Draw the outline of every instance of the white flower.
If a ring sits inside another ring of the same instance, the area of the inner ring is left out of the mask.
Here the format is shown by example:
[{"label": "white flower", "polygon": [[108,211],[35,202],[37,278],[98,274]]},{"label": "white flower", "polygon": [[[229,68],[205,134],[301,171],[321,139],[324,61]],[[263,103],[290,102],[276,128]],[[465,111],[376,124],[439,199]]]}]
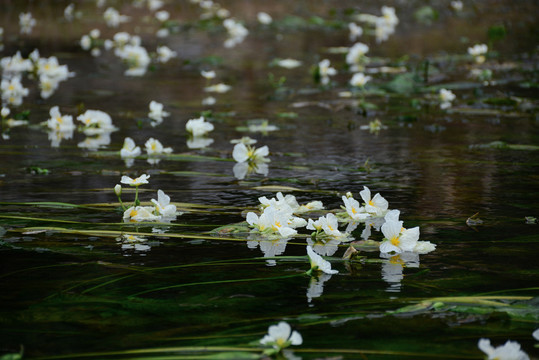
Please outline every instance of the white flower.
[{"label": "white flower", "polygon": [[454,93],[450,90],[447,90],[442,88],[439,92],[440,108],[442,109],[446,109],[450,107],[451,107],[451,103],[456,97]]},{"label": "white flower", "polygon": [[150,11],[154,11],[160,8],[164,5],[164,2],[161,0],[148,0],[147,6]]},{"label": "white flower", "polygon": [[62,132],[66,132],[73,131],[75,127],[72,116],[70,115],[62,115],[59,110],[59,106],[54,106],[49,110],[50,117],[47,121],[47,125],[50,129]]},{"label": "white flower", "polygon": [[302,205],[300,205],[295,211],[294,209],[294,213],[299,214],[300,214],[311,211],[320,210],[324,209],[323,203],[320,201],[313,201],[306,204]]},{"label": "white flower", "polygon": [[369,214],[366,212],[364,207],[360,207],[360,206],[359,202],[352,197],[342,196],[342,199],[344,203],[346,211],[349,217],[354,221],[359,221],[364,220],[369,217]]},{"label": "white flower", "polygon": [[535,340],[539,340],[539,328],[535,330],[532,334],[532,336],[533,336]]},{"label": "white flower", "polygon": [[218,84],[206,87],[203,89],[207,92],[223,93],[228,92],[231,88],[232,87],[223,83],[220,83]]},{"label": "white flower", "polygon": [[128,185],[137,187],[143,184],[149,184],[148,180],[150,176],[151,175],[143,174],[142,175],[134,179],[130,177],[123,175],[120,182],[123,184],[127,184]]},{"label": "white flower", "polygon": [[131,207],[125,210],[123,217],[124,221],[128,222],[129,221],[139,222],[146,221],[154,221],[159,220],[160,217],[153,214],[154,207],[148,206],[137,206],[135,207]]},{"label": "white flower", "polygon": [[19,51],[17,51],[16,54],[11,57],[5,57],[0,60],[0,66],[2,67],[4,76],[8,75],[13,76],[19,75],[27,71],[31,71],[33,66],[31,59],[23,59]]},{"label": "white flower", "polygon": [[370,214],[376,216],[384,216],[388,209],[388,203],[386,199],[385,199],[378,193],[371,199],[371,193],[368,187],[364,186],[364,189],[360,193],[362,198],[365,203],[365,211]]},{"label": "white flower", "polygon": [[349,37],[350,41],[354,41],[363,34],[363,28],[354,23],[349,23],[348,26],[350,33]]},{"label": "white flower", "polygon": [[281,237],[286,238],[296,235],[297,231],[289,226],[288,222],[289,220],[287,214],[279,211],[273,207],[267,207],[259,217],[254,212],[250,212],[247,214],[246,221],[253,227],[260,232],[278,233]]},{"label": "white flower", "polygon": [[160,141],[156,139],[152,138],[151,138],[146,141],[145,146],[148,155],[159,155],[172,153],[172,148],[170,147],[164,148]]},{"label": "white flower", "polygon": [[403,229],[403,221],[388,220],[382,225],[381,229],[385,239],[380,245],[380,252],[385,253],[394,252],[399,253],[407,251],[413,252],[418,242],[419,236],[419,227],[415,227],[410,229]]},{"label": "white flower", "polygon": [[369,50],[369,48],[366,44],[359,42],[353,45],[349,50],[346,57],[346,63],[350,65],[351,66],[358,64],[362,61]]},{"label": "white flower", "polygon": [[29,12],[27,13],[20,13],[19,16],[19,20],[20,30],[21,34],[30,34],[32,30],[32,29],[36,24],[36,20],[31,16],[33,15]]},{"label": "white flower", "polygon": [[165,22],[169,19],[170,15],[168,11],[163,10],[155,13],[155,17],[158,21],[162,23]]},{"label": "white flower", "polygon": [[0,114],[2,118],[6,118],[10,113],[10,109],[6,107],[2,107],[1,110]]},{"label": "white flower", "polygon": [[435,250],[436,249],[436,245],[428,241],[417,241],[416,245],[412,251],[415,253],[420,254],[426,254]]},{"label": "white flower", "polygon": [[84,124],[85,128],[84,132],[86,135],[90,135],[101,134],[118,130],[112,123],[111,116],[106,113],[102,111],[98,110],[88,110],[82,114],[77,117],[77,119]]},{"label": "white flower", "polygon": [[249,147],[242,143],[237,143],[234,147],[232,155],[236,162],[247,162],[247,161],[256,163],[265,162],[270,162],[270,160],[265,157],[269,155],[269,148],[266,146],[257,149],[257,148],[249,146]]},{"label": "white flower", "polygon": [[271,24],[273,20],[272,21],[272,17],[268,14],[264,12],[260,12],[257,14],[257,18],[260,23],[266,25]]},{"label": "white flower", "polygon": [[463,5],[462,1],[456,0],[452,1],[450,3],[451,8],[456,11],[462,11],[463,7]]},{"label": "white flower", "polygon": [[473,56],[475,57],[479,56],[484,55],[488,52],[488,46],[485,44],[477,44],[472,47],[469,47],[468,50],[468,54]]},{"label": "white flower", "polygon": [[7,79],[2,79],[0,86],[1,91],[2,95],[2,101],[7,104],[17,106],[21,105],[23,101],[23,97],[28,95],[29,91],[28,89],[23,87],[20,76],[15,76],[9,80]]},{"label": "white flower", "polygon": [[330,61],[327,59],[323,59],[325,60],[320,61],[318,65],[320,80],[323,85],[327,85],[329,82],[329,76],[333,76],[337,74],[337,70],[330,66]]},{"label": "white flower", "polygon": [[211,106],[215,104],[216,103],[216,99],[214,97],[210,96],[209,96],[205,98],[201,101],[202,105]]},{"label": "white flower", "polygon": [[64,16],[67,21],[71,22],[74,18],[74,6],[76,6],[72,3],[68,4],[64,10]]},{"label": "white flower", "polygon": [[186,129],[193,137],[202,136],[213,130],[214,128],[213,124],[206,122],[203,116],[199,117],[201,118],[194,119],[190,119],[186,124]]},{"label": "white flower", "polygon": [[103,16],[108,26],[111,27],[115,28],[119,26],[122,23],[129,21],[129,17],[124,15],[122,15],[115,9],[111,7],[108,7],[105,12]]},{"label": "white flower", "polygon": [[478,342],[478,346],[480,350],[487,354],[487,360],[530,360],[529,356],[523,351],[522,352],[521,347],[518,342],[508,341],[503,345],[495,348],[491,346],[489,339],[482,338]]},{"label": "white flower", "polygon": [[127,76],[141,76],[145,74],[148,66],[150,63],[151,59],[146,49],[139,45],[133,45],[127,44],[122,48],[118,49],[117,55],[125,61],[129,68],[123,73]]},{"label": "white flower", "polygon": [[310,218],[307,227],[307,229],[319,231],[324,231],[325,234],[332,237],[339,238],[346,236],[338,230],[338,221],[336,215],[329,213],[325,216],[319,217],[318,221],[314,221]]},{"label": "white flower", "polygon": [[215,71],[211,70],[210,71],[206,71],[202,70],[200,73],[202,74],[200,75],[204,77],[204,78],[209,80],[215,78],[216,76],[216,75]]},{"label": "white flower", "polygon": [[155,101],[151,101],[149,105],[150,113],[149,111],[148,117],[153,120],[155,120],[158,124],[162,122],[164,117],[169,117],[170,113],[163,110],[163,104],[159,103]]},{"label": "white flower", "polygon": [[176,206],[170,203],[170,197],[163,192],[162,190],[158,190],[158,200],[152,199],[151,198],[151,202],[155,205],[155,212],[162,216],[162,217],[167,218],[175,217],[176,213]]},{"label": "white flower", "polygon": [[324,260],[321,256],[315,253],[311,247],[312,246],[307,246],[307,252],[310,262],[311,266],[311,270],[316,271],[320,271],[330,275],[338,273],[337,269],[336,271],[331,269],[331,265],[328,261]]},{"label": "white flower", "polygon": [[285,68],[290,69],[296,68],[302,65],[302,63],[301,61],[289,58],[285,59],[282,59],[278,60],[276,64],[281,67]]},{"label": "white flower", "polygon": [[290,325],[282,320],[278,325],[274,325],[270,326],[268,330],[268,334],[263,337],[260,341],[261,344],[266,345],[270,345],[277,350],[280,350],[291,345],[301,345],[303,341],[301,335],[296,331],[292,331]]},{"label": "white flower", "polygon": [[362,73],[355,73],[351,79],[350,82],[351,85],[357,87],[364,87],[365,85],[371,78],[370,76],[366,76]]},{"label": "white flower", "polygon": [[138,156],[141,155],[141,151],[140,147],[136,145],[132,138],[128,137],[124,138],[124,143],[122,148],[120,152],[121,158],[133,158]]},{"label": "white flower", "polygon": [[161,63],[166,63],[171,59],[177,56],[177,53],[166,46],[159,46],[158,48],[157,46],[157,51],[158,61]]}]

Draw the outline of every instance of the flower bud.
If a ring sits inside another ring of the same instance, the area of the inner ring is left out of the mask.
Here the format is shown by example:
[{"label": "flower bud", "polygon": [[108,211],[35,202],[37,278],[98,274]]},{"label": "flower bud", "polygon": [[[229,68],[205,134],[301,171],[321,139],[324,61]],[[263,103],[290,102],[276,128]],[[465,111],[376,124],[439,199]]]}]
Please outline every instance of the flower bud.
[{"label": "flower bud", "polygon": [[122,188],[120,184],[118,184],[114,187],[114,191],[117,196],[120,197],[122,192]]},{"label": "flower bud", "polygon": [[346,195],[347,198],[352,198],[353,196],[351,192],[347,192]]}]

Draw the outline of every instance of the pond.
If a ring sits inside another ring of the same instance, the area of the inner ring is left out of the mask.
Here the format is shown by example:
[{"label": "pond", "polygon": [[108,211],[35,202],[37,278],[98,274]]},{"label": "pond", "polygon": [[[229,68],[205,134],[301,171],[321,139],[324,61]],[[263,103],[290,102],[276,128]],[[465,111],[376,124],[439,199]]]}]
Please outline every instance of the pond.
[{"label": "pond", "polygon": [[531,358],[537,356],[539,309],[538,225],[539,157],[537,2],[529,1],[455,1],[222,1],[74,1],[5,1],[1,3],[2,135],[0,142],[0,359],[55,359],[480,359],[486,356],[477,344],[518,345]]}]

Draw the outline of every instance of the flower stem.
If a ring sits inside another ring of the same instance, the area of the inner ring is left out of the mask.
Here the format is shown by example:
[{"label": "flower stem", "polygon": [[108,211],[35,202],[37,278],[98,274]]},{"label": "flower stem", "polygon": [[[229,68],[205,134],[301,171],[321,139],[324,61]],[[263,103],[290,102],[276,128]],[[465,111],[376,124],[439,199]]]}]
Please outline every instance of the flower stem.
[{"label": "flower stem", "polygon": [[140,204],[140,202],[138,198],[138,186],[136,186],[136,191],[135,200],[134,202],[135,206],[139,206]]}]

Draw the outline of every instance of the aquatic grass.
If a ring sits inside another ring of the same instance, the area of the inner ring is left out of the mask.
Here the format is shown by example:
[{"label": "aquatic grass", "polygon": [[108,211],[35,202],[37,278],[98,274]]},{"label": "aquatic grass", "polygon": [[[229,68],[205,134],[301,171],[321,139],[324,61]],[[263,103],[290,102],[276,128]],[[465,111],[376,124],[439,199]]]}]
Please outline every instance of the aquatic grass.
[{"label": "aquatic grass", "polygon": [[[177,355],[166,357],[156,357],[153,355],[138,357],[135,359],[153,360],[162,359],[182,359],[182,354],[189,354],[184,359],[221,359],[225,360],[240,359],[252,359],[259,358],[259,354],[255,357],[241,357],[237,352],[244,352],[249,353],[258,352],[262,353],[262,348],[223,346],[188,346],[184,347],[170,347],[103,352],[84,353],[39,357],[34,360],[51,360],[71,358],[87,358],[123,356],[129,356],[134,359],[133,355],[153,354],[164,353],[174,353]],[[476,359],[477,355],[439,354],[428,352],[415,352],[384,350],[333,348],[328,349],[324,348],[294,348],[293,352],[300,354],[330,354],[334,353],[362,355],[380,355],[393,356],[397,358],[408,357],[416,358],[419,357],[449,359]],[[210,357],[197,357],[196,353],[205,354],[211,353]],[[223,353],[219,355],[214,353]]]}]

